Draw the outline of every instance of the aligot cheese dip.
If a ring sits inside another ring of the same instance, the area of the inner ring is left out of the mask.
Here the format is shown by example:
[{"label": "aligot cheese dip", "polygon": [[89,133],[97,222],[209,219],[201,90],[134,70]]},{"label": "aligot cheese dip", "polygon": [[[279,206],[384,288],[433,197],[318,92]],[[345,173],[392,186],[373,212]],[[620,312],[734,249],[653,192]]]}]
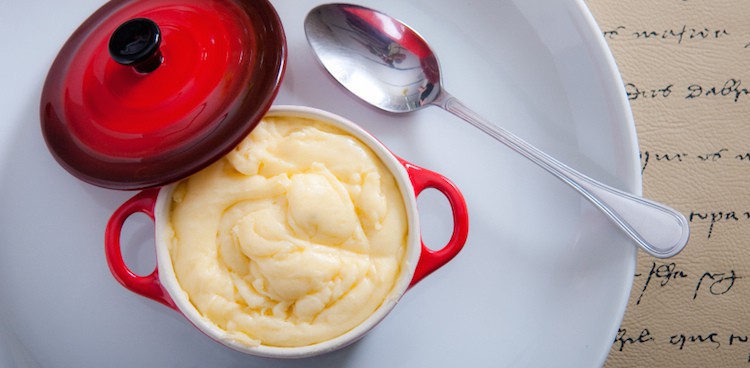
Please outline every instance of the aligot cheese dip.
[{"label": "aligot cheese dip", "polygon": [[173,234],[168,246],[177,279],[190,301],[201,314],[237,340],[246,344],[291,347],[305,346],[334,338],[348,331],[366,319],[384,302],[399,276],[406,251],[407,219],[402,196],[390,172],[372,151],[355,137],[327,123],[296,117],[266,117],[238,147],[218,162],[178,184],[172,195],[170,222]]}]

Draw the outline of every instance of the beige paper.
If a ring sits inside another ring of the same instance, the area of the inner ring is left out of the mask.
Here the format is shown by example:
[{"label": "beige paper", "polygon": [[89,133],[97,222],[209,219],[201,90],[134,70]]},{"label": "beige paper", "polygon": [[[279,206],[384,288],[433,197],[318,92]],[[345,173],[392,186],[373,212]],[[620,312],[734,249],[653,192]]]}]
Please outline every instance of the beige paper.
[{"label": "beige paper", "polygon": [[630,301],[618,335],[614,341],[605,367],[750,367],[750,0],[586,0],[614,54],[632,107],[639,139],[645,196],[671,205],[687,216],[691,225],[691,238],[685,250],[673,259],[659,260],[640,252]]}]

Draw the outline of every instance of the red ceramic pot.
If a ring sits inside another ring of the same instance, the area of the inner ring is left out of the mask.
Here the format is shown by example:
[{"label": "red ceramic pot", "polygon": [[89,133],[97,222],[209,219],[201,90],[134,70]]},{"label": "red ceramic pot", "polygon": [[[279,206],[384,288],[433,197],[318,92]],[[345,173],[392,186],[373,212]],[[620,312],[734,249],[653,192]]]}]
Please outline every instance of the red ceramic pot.
[{"label": "red ceramic pot", "polygon": [[[405,254],[397,281],[390,293],[372,315],[354,328],[335,338],[308,346],[296,347],[252,346],[241,343],[229,337],[227,333],[201,314],[190,301],[177,280],[167,245],[171,233],[169,229],[170,197],[177,184],[171,184],[159,189],[144,190],[122,205],[112,216],[106,230],[106,257],[113,275],[123,286],[136,293],[159,302],[181,313],[200,330],[215,340],[234,349],[253,355],[282,358],[293,358],[313,356],[341,348],[361,338],[390,312],[408,289],[452,259],[462,248],[468,235],[468,212],[462,195],[453,183],[437,173],[421,168],[395,156],[380,142],[353,122],[327,112],[306,107],[278,106],[270,109],[268,116],[291,116],[309,118],[329,123],[351,134],[370,148],[385,165],[396,180],[406,210],[408,231]],[[140,212],[146,214],[155,220],[155,232],[157,263],[156,269],[149,276],[139,276],[132,272],[124,262],[121,254],[120,235],[123,224],[130,215]],[[447,197],[452,209],[453,223],[453,233],[447,244],[439,250],[435,251],[425,247],[421,240],[416,198],[425,188],[435,188]]]}]

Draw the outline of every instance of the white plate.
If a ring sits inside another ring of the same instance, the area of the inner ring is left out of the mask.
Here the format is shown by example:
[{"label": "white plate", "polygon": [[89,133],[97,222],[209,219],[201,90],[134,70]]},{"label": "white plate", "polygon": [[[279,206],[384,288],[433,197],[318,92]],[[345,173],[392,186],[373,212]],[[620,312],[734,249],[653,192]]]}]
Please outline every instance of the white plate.
[{"label": "white plate", "polygon": [[[337,366],[366,367],[547,366],[590,367],[604,363],[624,312],[633,277],[636,252],[627,239],[586,202],[563,184],[460,120],[434,107],[408,116],[393,116],[368,108],[343,92],[319,67],[305,41],[302,24],[305,15],[318,1],[274,1],[286,25],[290,52],[288,71],[277,102],[323,108],[357,121],[400,156],[452,178],[465,194],[470,209],[471,231],[464,251],[453,261],[412,289],[386,320],[361,341],[347,349],[312,360],[273,361],[241,355],[210,340],[174,311],[125,290],[111,277],[103,255],[103,232],[110,213],[133,193],[104,190],[77,181],[53,161],[40,135],[38,107],[41,87],[54,56],[75,28],[102,4],[103,0],[33,1],[4,1],[0,6],[0,33],[4,35],[0,74],[0,292],[0,366],[39,367],[292,367]],[[576,168],[615,187],[640,194],[641,183],[635,130],[618,72],[598,28],[581,0],[427,1],[376,0],[363,2],[410,23],[431,42],[441,61],[446,88],[476,110]],[[153,270],[152,225],[143,215],[128,220],[124,239],[126,260],[140,273]],[[429,244],[439,244],[448,238],[447,202],[430,191],[419,198],[424,237]]]}]

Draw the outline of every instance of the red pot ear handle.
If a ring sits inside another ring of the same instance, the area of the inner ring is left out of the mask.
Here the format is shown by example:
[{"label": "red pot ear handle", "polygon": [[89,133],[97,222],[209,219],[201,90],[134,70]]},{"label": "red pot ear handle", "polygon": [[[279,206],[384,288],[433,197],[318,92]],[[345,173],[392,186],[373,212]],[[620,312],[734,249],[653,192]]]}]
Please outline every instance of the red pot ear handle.
[{"label": "red pot ear handle", "polygon": [[421,254],[409,287],[414,285],[433,272],[444,265],[456,256],[463,247],[467,239],[469,226],[468,211],[464,198],[460,191],[450,180],[439,174],[412,164],[399,158],[400,162],[406,169],[415,191],[415,196],[419,196],[422,191],[428,188],[436,189],[446,196],[450,204],[453,218],[453,230],[451,238],[445,246],[438,250],[433,250],[425,246],[423,240],[421,246]]},{"label": "red pot ear handle", "polygon": [[154,220],[154,209],[159,189],[149,189],[141,192],[133,197],[118,208],[111,217],[108,223],[105,234],[105,255],[110,269],[115,279],[128,289],[136,293],[159,302],[173,309],[177,309],[176,305],[161,284],[158,275],[158,267],[150,274],[146,276],[140,276],[131,271],[125,263],[122,256],[120,241],[122,226],[129,216],[139,212],[144,213]]}]

